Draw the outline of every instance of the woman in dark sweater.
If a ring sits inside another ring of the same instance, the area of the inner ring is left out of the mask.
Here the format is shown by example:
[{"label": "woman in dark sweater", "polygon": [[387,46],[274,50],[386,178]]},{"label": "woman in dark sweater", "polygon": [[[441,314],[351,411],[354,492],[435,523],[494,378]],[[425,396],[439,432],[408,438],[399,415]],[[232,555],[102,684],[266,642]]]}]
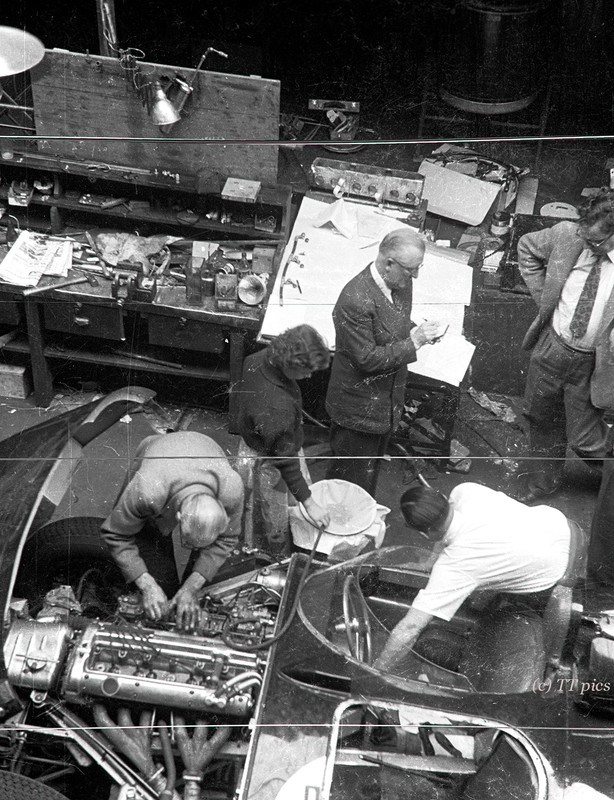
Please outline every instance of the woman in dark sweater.
[{"label": "woman in dark sweater", "polygon": [[275,552],[289,547],[288,512],[288,492],[302,505],[317,526],[326,527],[330,520],[328,512],[313,500],[309,487],[309,476],[302,451],[303,439],[301,392],[297,381],[310,377],[313,372],[328,368],[331,355],[323,338],[309,325],[300,325],[281,334],[266,348],[245,359],[240,387],[239,431],[242,437],[238,468],[246,487],[246,511],[244,519],[246,544],[259,544],[255,537]]}]

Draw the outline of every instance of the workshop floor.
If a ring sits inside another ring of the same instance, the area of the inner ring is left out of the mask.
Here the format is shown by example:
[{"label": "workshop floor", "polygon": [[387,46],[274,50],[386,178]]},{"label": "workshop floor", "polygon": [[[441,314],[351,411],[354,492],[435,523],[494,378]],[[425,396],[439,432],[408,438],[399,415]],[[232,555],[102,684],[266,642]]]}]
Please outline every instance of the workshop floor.
[{"label": "workshop floor", "polygon": [[[140,440],[153,431],[195,430],[214,436],[232,457],[237,451],[237,437],[228,433],[227,417],[214,397],[203,390],[200,401],[174,402],[161,390],[154,410],[134,415],[131,420],[119,424],[88,447],[87,458],[77,470],[70,493],[57,511],[56,516],[75,515],[104,517],[111,509],[130,456]],[[527,452],[526,436],[520,415],[515,422],[505,421],[474,401],[467,393],[463,392],[454,437],[470,451],[471,466],[468,474],[440,473],[430,464],[427,472],[435,486],[445,492],[461,481],[472,480],[510,493],[516,486],[516,473],[522,470],[522,458]],[[555,142],[544,147],[539,171],[540,189],[536,206],[555,200],[578,203],[582,188],[604,183],[604,165],[611,152],[606,143],[584,142],[573,146],[568,143]],[[93,394],[61,385],[49,410],[36,408],[32,400],[0,399],[0,440],[91,398]],[[599,482],[580,460],[571,458],[567,461],[565,487],[549,502],[583,525],[589,527]],[[392,458],[382,467],[377,500],[390,508],[386,544],[399,544],[407,541],[407,530],[401,520],[398,503],[408,471],[402,460]],[[297,191],[306,191],[306,170],[314,156],[327,154],[316,147],[285,150],[280,156],[280,182],[292,184]],[[373,146],[360,153],[360,162],[414,170],[413,148],[400,145],[395,147]],[[498,150],[493,143],[486,154],[522,165],[532,157],[532,150],[525,145],[500,145]],[[520,398],[489,395],[492,399],[501,401],[519,415]],[[311,463],[313,480],[323,479],[326,469],[325,459]],[[614,607],[614,592],[603,599],[608,608]],[[106,386],[97,375],[99,387],[104,391],[114,387]]]}]

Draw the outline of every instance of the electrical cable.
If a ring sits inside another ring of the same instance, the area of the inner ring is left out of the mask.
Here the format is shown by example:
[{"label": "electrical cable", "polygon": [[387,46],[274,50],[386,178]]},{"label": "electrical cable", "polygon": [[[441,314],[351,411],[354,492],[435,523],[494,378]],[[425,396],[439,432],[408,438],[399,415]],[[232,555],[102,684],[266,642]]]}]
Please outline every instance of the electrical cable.
[{"label": "electrical cable", "polygon": [[296,591],[295,597],[288,616],[284,624],[279,632],[275,636],[260,643],[251,645],[237,643],[233,641],[228,633],[223,632],[222,637],[225,644],[235,649],[246,652],[255,652],[268,649],[285,635],[293,622],[296,615],[303,587],[305,583],[319,543],[325,529],[319,527],[318,532],[300,576]]}]

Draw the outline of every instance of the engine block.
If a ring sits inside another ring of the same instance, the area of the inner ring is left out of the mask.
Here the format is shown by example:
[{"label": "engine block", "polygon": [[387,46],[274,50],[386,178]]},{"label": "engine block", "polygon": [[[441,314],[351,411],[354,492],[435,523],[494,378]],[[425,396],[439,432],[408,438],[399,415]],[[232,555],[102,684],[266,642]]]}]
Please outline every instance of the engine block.
[{"label": "engine block", "polygon": [[68,702],[87,703],[94,697],[131,703],[162,706],[193,711],[215,712],[240,717],[248,716],[254,704],[255,689],[260,685],[259,655],[236,650],[215,639],[185,632],[157,630],[136,624],[97,622],[86,627],[70,654],[61,690],[62,695]]}]

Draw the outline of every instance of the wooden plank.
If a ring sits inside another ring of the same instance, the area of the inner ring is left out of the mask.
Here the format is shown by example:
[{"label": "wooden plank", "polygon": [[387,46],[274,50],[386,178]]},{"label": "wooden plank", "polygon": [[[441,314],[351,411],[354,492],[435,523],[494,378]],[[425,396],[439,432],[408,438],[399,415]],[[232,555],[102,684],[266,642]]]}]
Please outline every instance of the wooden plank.
[{"label": "wooden plank", "polygon": [[[185,105],[181,119],[166,135],[150,119],[136,92],[128,75],[116,58],[97,57],[57,50],[48,50],[42,62],[31,72],[37,135],[42,136],[66,136],[72,139],[64,141],[39,140],[39,150],[47,154],[64,155],[85,160],[162,170],[192,175],[202,171],[272,183],[277,179],[277,146],[241,144],[241,140],[277,141],[279,128],[279,82],[262,78],[201,71],[196,74],[193,93]],[[179,72],[186,81],[192,80],[194,70],[142,61],[140,71],[154,79],[164,76],[171,78]],[[117,141],[96,142],[83,137],[117,137]],[[205,144],[210,139],[225,140],[237,144]],[[157,142],[134,141],[140,138],[154,138]],[[196,143],[180,142],[190,138],[202,140]]]}]

